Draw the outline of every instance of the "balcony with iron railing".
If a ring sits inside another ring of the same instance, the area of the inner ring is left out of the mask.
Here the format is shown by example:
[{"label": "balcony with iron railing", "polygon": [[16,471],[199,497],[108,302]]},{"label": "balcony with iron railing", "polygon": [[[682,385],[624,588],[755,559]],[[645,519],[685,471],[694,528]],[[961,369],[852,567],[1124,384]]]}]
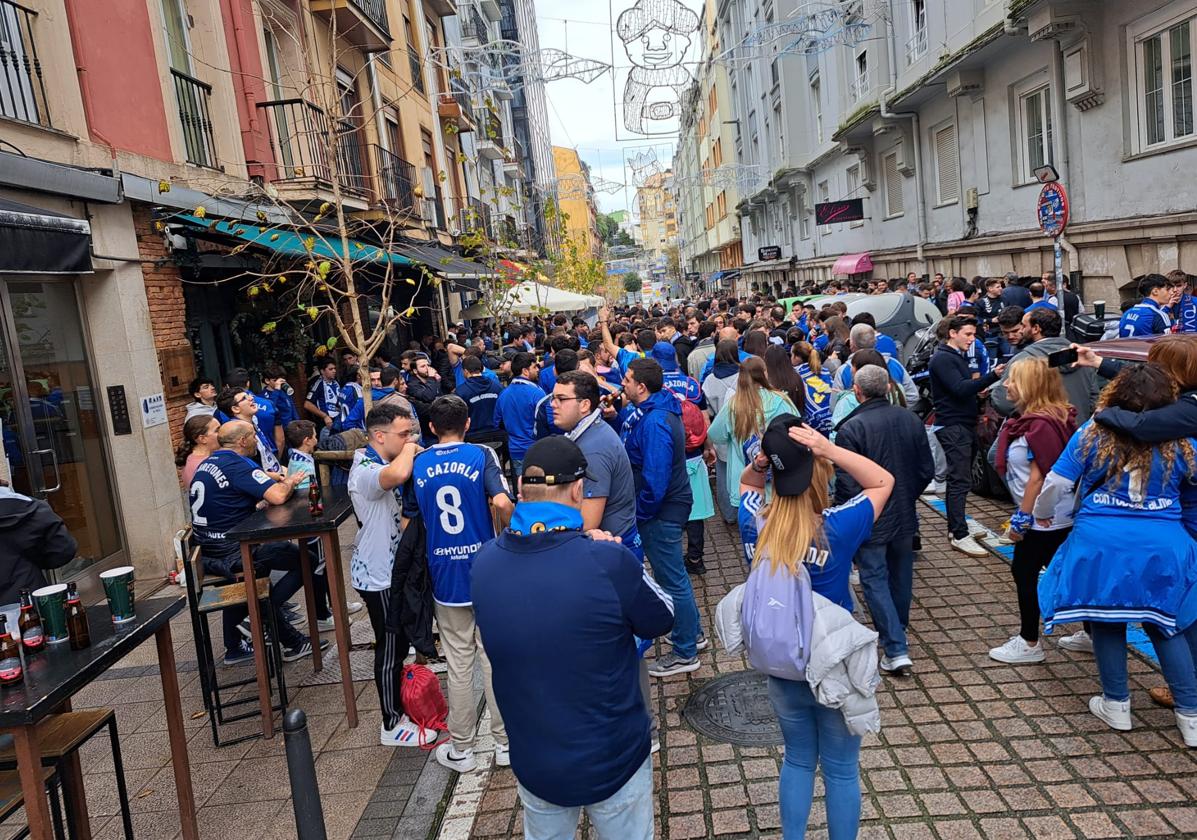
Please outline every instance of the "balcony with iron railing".
[{"label": "balcony with iron railing", "polygon": [[376,144],[370,144],[369,148],[374,158],[377,176],[376,199],[377,203],[385,205],[396,212],[418,214],[420,209],[415,193],[416,171],[415,166],[392,152]]},{"label": "balcony with iron railing", "polygon": [[441,92],[438,97],[438,114],[442,120],[454,125],[459,132],[471,132],[475,130],[475,122],[472,104],[466,91],[457,88],[458,82],[450,83],[455,88],[450,92]]},{"label": "balcony with iron railing", "polygon": [[210,102],[212,86],[172,68],[171,73],[183,136],[187,162],[198,166],[218,168],[213,125],[210,112]]},{"label": "balcony with iron railing", "polygon": [[504,139],[502,124],[498,116],[488,108],[481,115],[481,132],[478,138],[478,153],[489,160],[498,160],[503,158],[509,153],[503,146]]},{"label": "balcony with iron railing", "polygon": [[365,166],[359,126],[350,121],[332,122],[321,108],[302,98],[257,103],[263,113],[268,125],[276,166],[271,180],[277,184],[325,187],[332,185],[334,175],[343,190],[364,195],[371,191],[370,179]]},{"label": "balcony with iron railing", "polygon": [[423,72],[423,67],[420,56],[414,47],[409,43],[407,47],[407,53],[409,65],[409,72],[411,77],[414,90],[421,94],[426,94],[426,89]]},{"label": "balcony with iron railing", "polygon": [[338,34],[365,52],[378,52],[390,49],[392,39],[390,34],[385,0],[310,0],[311,12],[322,16],[335,24]]},{"label": "balcony with iron railing", "polygon": [[33,27],[38,15],[36,11],[9,0],[0,0],[0,117],[48,127],[50,122],[41,66],[33,34]]},{"label": "balcony with iron railing", "polygon": [[462,37],[463,42],[474,42],[480,45],[487,45],[490,41],[489,23],[484,19],[475,6],[470,6],[466,14],[459,14]]},{"label": "balcony with iron railing", "polygon": [[906,43],[905,52],[907,65],[913,64],[927,54],[928,46],[927,28],[923,27],[918,29],[913,37]]}]

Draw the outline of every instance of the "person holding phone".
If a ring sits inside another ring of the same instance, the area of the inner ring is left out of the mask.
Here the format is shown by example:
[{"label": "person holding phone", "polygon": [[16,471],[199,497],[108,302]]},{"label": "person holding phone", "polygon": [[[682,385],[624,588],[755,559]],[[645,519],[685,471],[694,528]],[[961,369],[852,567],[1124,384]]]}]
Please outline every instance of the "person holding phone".
[{"label": "person holding phone", "polygon": [[[1071,349],[1071,342],[1061,334],[1063,330],[1063,319],[1059,311],[1052,308],[1041,307],[1023,313],[1022,335],[1031,342],[1011,359],[1010,366],[1023,359],[1045,357]],[[1060,372],[1069,401],[1077,410],[1077,422],[1083,424],[1091,415],[1100,390],[1100,382],[1096,370],[1090,367],[1075,364],[1075,358],[1068,362],[1062,357],[1056,357],[1056,367]],[[1006,374],[992,390],[991,403],[1002,416],[1011,416],[1016,409],[1014,400],[1007,391],[1008,366]]]}]

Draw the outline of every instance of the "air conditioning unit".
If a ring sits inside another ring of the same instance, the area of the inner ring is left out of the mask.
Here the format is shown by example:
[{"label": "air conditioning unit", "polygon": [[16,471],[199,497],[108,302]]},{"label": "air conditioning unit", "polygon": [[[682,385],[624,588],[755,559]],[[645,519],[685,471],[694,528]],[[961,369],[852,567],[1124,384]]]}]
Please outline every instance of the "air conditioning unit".
[{"label": "air conditioning unit", "polygon": [[1029,13],[1027,20],[1028,37],[1033,41],[1051,39],[1057,39],[1068,36],[1077,31],[1080,21],[1076,14],[1067,14],[1062,8],[1046,5]]},{"label": "air conditioning unit", "polygon": [[954,71],[946,76],[946,92],[949,97],[956,97],[964,95],[973,96],[979,95],[983,90],[984,77],[981,70],[968,70],[966,71]]}]

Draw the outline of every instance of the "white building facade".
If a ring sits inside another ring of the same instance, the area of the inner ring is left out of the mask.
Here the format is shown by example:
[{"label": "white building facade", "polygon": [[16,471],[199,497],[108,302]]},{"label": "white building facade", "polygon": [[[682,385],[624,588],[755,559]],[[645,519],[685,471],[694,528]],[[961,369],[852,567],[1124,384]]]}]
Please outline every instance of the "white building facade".
[{"label": "white building facade", "polygon": [[[1197,164],[1192,51],[1197,39],[1197,0],[1072,2],[1057,0],[852,0],[841,4],[844,23],[864,34],[813,53],[776,54],[788,41],[780,38],[760,49],[775,51],[756,61],[730,63],[728,73],[736,127],[735,160],[760,176],[735,208],[742,220],[745,261],[742,286],[780,293],[830,279],[837,258],[868,253],[874,279],[941,272],[949,276],[1036,275],[1053,267],[1053,242],[1038,229],[1036,167],[1051,163],[1069,193],[1070,221],[1063,240],[1065,272],[1073,272],[1085,297],[1115,301],[1132,295],[1133,278],[1146,272],[1197,268],[1197,217],[1182,174]],[[752,4],[723,0],[717,7],[717,27],[725,49],[800,14],[796,0]],[[863,220],[817,226],[816,203],[862,198]],[[782,259],[765,263],[755,260],[762,246],[779,246]]]}]

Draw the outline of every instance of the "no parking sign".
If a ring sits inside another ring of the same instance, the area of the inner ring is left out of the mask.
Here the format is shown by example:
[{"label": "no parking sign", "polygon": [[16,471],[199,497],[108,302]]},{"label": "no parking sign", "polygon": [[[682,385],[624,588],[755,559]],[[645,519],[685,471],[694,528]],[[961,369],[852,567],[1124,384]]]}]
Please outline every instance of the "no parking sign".
[{"label": "no parking sign", "polygon": [[1037,207],[1037,216],[1039,225],[1046,235],[1056,237],[1063,233],[1068,221],[1069,209],[1067,194],[1062,184],[1058,182],[1049,182],[1044,185],[1039,196]]}]

